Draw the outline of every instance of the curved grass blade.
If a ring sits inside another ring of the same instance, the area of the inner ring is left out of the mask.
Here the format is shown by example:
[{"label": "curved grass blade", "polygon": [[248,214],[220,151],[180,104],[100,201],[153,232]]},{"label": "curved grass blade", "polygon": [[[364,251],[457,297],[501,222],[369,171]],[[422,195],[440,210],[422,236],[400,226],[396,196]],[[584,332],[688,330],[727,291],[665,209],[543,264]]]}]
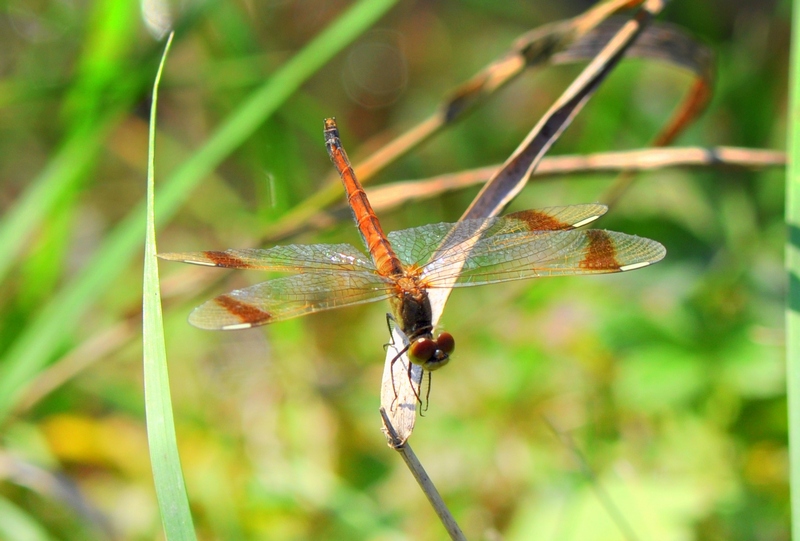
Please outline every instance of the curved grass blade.
[{"label": "curved grass blade", "polygon": [[168,39],[153,87],[150,122],[148,157],[146,230],[144,258],[143,307],[143,364],[146,420],[149,447],[155,487],[165,534],[167,540],[192,540],[196,539],[178,452],[171,402],[162,317],[155,234],[154,173],[155,134],[158,87],[174,33]]}]

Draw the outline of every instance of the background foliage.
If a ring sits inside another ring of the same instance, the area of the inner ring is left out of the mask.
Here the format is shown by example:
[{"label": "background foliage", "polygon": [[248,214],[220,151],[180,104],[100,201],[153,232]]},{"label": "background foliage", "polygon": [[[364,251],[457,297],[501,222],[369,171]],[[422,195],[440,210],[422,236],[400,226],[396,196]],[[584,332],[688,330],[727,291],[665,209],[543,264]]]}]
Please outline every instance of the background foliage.
[{"label": "background foliage", "polygon": [[[455,292],[442,322],[457,337],[457,357],[434,380],[430,409],[411,442],[470,539],[500,533],[507,539],[625,539],[600,501],[610,500],[639,539],[788,539],[788,500],[783,345],[783,172],[668,171],[644,175],[598,227],[647,236],[666,244],[668,259],[651,268],[619,276],[552,279]],[[3,295],[0,301],[0,402],[6,410],[0,435],[0,535],[10,539],[151,539],[161,532],[143,424],[140,323],[141,253],[121,254],[110,263],[126,266],[108,287],[90,280],[81,295],[64,295],[126,215],[143,200],[147,142],[147,99],[161,46],[147,30],[136,2],[8,1],[0,22],[0,186]],[[204,333],[185,324],[190,309],[212,295],[264,278],[254,273],[229,273],[162,263],[167,343],[179,446],[200,539],[440,539],[443,533],[432,511],[378,430],[378,388],[386,333],[384,305],[362,306],[237,333]],[[331,172],[321,135],[321,118],[335,115],[352,158],[367,153],[363,144],[378,133],[397,134],[431,113],[443,96],[509,47],[514,38],[535,26],[581,13],[587,2],[401,2],[321,68],[196,188],[158,236],[162,252],[251,246],[286,212],[316,192]],[[195,154],[244,99],[349,7],[347,2],[282,1],[185,3],[160,97],[157,185]],[[710,109],[678,143],[784,148],[789,6],[787,2],[674,2],[663,15],[710,45],[718,55],[717,87]],[[379,181],[419,178],[502,161],[579,70],[573,65],[525,75],[476,112],[382,174]],[[677,102],[690,80],[678,70],[638,60],[623,62],[553,149],[552,155],[644,147]],[[587,175],[530,185],[510,210],[595,201],[612,180],[610,176]],[[387,230],[458,218],[476,190],[448,194],[382,214]],[[293,242],[360,242],[350,221],[289,239]],[[65,311],[53,332],[40,332],[42,316],[90,294],[96,298],[86,311]],[[27,335],[28,350],[50,351],[26,378],[14,363]]]}]

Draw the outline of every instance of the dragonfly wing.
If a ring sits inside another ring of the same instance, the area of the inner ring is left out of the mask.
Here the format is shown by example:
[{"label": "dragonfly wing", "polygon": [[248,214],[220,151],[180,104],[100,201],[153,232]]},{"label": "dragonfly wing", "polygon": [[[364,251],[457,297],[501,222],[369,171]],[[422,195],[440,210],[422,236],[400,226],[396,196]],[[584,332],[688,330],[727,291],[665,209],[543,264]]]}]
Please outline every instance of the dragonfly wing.
[{"label": "dragonfly wing", "polygon": [[350,244],[316,244],[314,245],[290,245],[278,246],[267,249],[231,249],[223,251],[211,251],[158,254],[161,259],[180,261],[193,264],[224,268],[253,269],[273,271],[289,271],[312,272],[316,270],[323,271],[370,271],[375,269],[372,260]]},{"label": "dragonfly wing", "polygon": [[407,265],[420,265],[428,261],[432,255],[451,231],[458,228],[462,236],[475,235],[483,224],[484,220],[468,220],[457,224],[451,223],[442,223],[430,224],[418,227],[388,232],[387,237],[394,250],[402,262]]},{"label": "dragonfly wing", "polygon": [[610,273],[640,268],[661,260],[666,254],[665,248],[658,242],[637,236],[602,230],[582,231],[544,231],[515,233],[481,238],[473,247],[465,261],[462,257],[443,258],[435,264],[427,265],[423,271],[423,281],[430,287],[437,287],[438,283],[451,285],[455,268],[460,269],[457,286],[461,287],[547,276]]},{"label": "dragonfly wing", "polygon": [[389,297],[388,283],[372,272],[343,272],[339,273],[309,273],[273,279],[250,287],[229,292],[205,303],[194,310],[189,317],[190,324],[200,328],[214,330],[228,330],[249,328],[292,318],[319,311],[380,300]]},{"label": "dragonfly wing", "polygon": [[568,230],[588,224],[603,215],[608,210],[604,204],[584,204],[522,211],[501,217],[478,220],[466,220],[456,223],[438,223],[388,233],[388,237],[395,251],[404,263],[421,265],[430,261],[435,252],[440,257],[454,258],[461,254],[466,255],[468,251],[460,248],[479,237],[483,239],[496,236],[522,232]]}]

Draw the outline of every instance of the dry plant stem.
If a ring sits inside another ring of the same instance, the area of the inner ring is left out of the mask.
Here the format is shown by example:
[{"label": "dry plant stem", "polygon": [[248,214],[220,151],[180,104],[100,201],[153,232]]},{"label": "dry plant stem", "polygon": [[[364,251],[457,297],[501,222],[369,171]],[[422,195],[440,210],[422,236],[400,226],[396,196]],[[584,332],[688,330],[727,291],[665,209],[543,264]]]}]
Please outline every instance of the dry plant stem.
[{"label": "dry plant stem", "polygon": [[390,446],[400,454],[409,469],[428,499],[451,538],[456,541],[466,541],[466,538],[452,515],[449,511],[433,483],[407,442],[400,440],[384,409],[382,407],[380,411],[384,427]]},{"label": "dry plant stem", "polygon": [[[675,147],[599,153],[586,155],[567,155],[544,158],[533,174],[533,180],[545,180],[552,177],[577,174],[615,172],[623,170],[638,172],[674,167],[686,168],[715,166],[727,168],[755,170],[770,167],[785,166],[786,156],[784,152],[768,150],[727,147],[702,148],[698,147]],[[464,188],[484,182],[496,174],[502,165],[498,164],[480,168],[418,180],[400,181],[368,189],[367,193],[374,209],[385,211],[410,201],[433,197],[445,192]],[[336,217],[328,215],[326,223],[336,222]]]}]

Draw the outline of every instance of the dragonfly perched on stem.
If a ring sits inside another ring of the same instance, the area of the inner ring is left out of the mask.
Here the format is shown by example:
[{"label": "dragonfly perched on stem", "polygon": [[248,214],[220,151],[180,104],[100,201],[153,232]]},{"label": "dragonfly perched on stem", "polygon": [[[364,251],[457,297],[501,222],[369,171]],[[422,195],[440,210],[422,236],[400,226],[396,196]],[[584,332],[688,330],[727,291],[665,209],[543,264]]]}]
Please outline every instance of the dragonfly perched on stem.
[{"label": "dragonfly perched on stem", "polygon": [[324,135],[328,153],[342,180],[353,216],[369,256],[349,244],[282,245],[266,249],[245,249],[159,254],[160,258],[213,267],[294,272],[292,276],[276,278],[218,296],[195,309],[188,319],[199,328],[217,330],[245,329],[325,310],[389,299],[395,320],[408,340],[406,351],[411,362],[430,372],[447,364],[455,347],[453,336],[445,331],[434,338],[428,290],[439,287],[465,287],[547,276],[611,273],[642,268],[662,259],[666,252],[661,244],[652,240],[622,233],[602,230],[573,230],[598,218],[608,210],[603,204],[589,204],[520,211],[501,217],[426,225],[385,234],[350,163],[340,140],[335,119],[324,120]]}]

